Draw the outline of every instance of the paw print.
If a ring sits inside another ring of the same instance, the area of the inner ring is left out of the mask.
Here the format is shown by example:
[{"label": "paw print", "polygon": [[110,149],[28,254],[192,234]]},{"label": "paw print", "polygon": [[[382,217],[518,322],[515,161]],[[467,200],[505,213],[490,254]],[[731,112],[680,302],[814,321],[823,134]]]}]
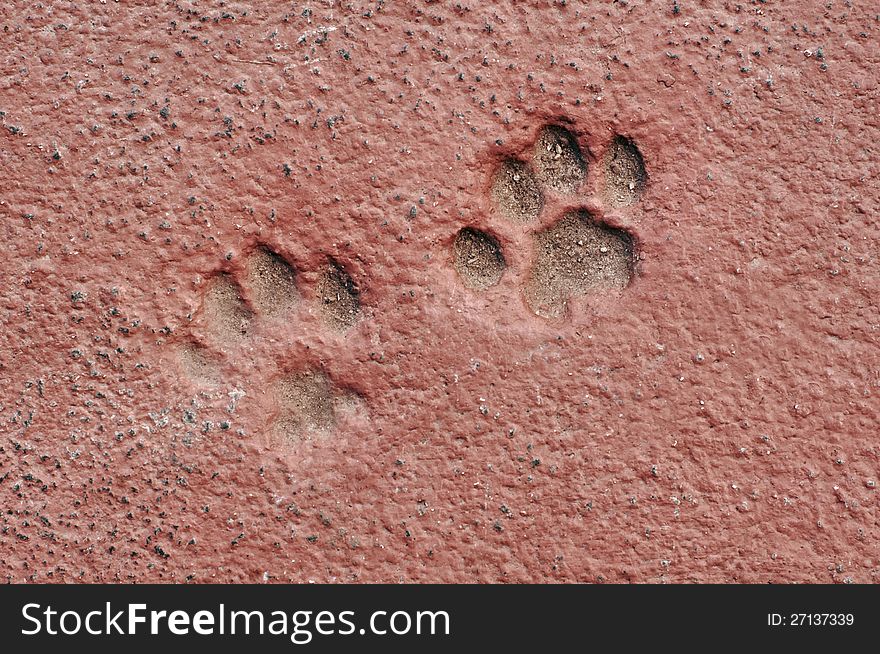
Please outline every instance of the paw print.
[{"label": "paw print", "polygon": [[[194,316],[188,335],[178,351],[178,360],[184,372],[194,384],[215,387],[221,383],[230,358],[247,362],[251,357],[239,356],[250,349],[261,350],[262,342],[271,338],[273,343],[274,369],[257,371],[257,377],[270,396],[274,413],[268,435],[270,441],[293,445],[326,437],[333,433],[340,417],[363,409],[359,395],[336,384],[320,366],[304,364],[295,351],[296,339],[291,340],[284,337],[310,317],[319,321],[323,330],[342,335],[355,326],[361,314],[360,293],[358,287],[342,265],[334,259],[328,259],[322,269],[308,277],[315,279],[306,293],[302,288],[301,275],[287,259],[267,246],[255,245],[239,264],[226,264],[210,275],[203,289],[200,305]],[[280,352],[274,342],[283,344]]]},{"label": "paw print", "polygon": [[[586,149],[582,149],[574,133],[559,124],[541,127],[529,150],[505,155],[494,171],[489,192],[493,209],[492,218],[499,216],[506,225],[525,232],[533,243],[529,270],[520,276],[523,296],[531,311],[544,318],[559,318],[568,312],[572,299],[586,295],[619,293],[631,283],[635,270],[636,255],[634,239],[630,233],[609,223],[613,212],[615,224],[622,210],[637,203],[646,186],[647,176],[641,152],[631,140],[618,135],[604,150],[600,159],[594,159]],[[471,226],[459,230],[452,245],[453,265],[465,286],[477,292],[499,283],[507,267],[501,240],[487,231]]]}]

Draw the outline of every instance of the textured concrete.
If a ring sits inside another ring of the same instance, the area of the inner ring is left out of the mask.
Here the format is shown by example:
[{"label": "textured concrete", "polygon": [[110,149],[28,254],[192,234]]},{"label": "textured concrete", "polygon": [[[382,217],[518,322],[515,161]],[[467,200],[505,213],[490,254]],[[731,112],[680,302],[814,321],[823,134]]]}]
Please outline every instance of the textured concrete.
[{"label": "textured concrete", "polygon": [[[4,2],[0,8],[0,227],[2,287],[0,356],[0,572],[9,581],[582,581],[873,582],[880,571],[880,358],[878,174],[878,18],[867,2],[314,2]],[[493,181],[509,160],[532,168],[542,203],[530,220],[508,220],[493,194]],[[541,151],[549,126],[574,138]],[[466,248],[453,246],[463,227],[485,235]],[[569,177],[552,177],[555,155]],[[582,216],[583,225],[559,224],[565,215]]]}]

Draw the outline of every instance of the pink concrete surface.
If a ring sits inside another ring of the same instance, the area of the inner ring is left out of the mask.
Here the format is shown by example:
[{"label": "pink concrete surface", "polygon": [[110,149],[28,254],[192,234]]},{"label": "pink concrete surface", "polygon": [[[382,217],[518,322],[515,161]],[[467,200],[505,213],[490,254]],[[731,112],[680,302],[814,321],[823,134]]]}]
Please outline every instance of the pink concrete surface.
[{"label": "pink concrete surface", "polygon": [[[875,582],[880,572],[880,356],[878,176],[878,14],[867,2],[549,2],[337,2],[15,2],[0,5],[0,206],[2,303],[0,307],[0,572],[10,582]],[[627,288],[599,288],[570,298],[559,318],[535,316],[525,293],[537,258],[535,235],[577,209],[632,237],[634,262]],[[529,224],[502,217],[492,197],[492,179],[504,159],[529,157],[545,125],[566,126],[587,161],[586,179],[574,194],[547,192],[542,214]],[[464,226],[488,233],[499,242],[507,266],[498,283],[482,291],[466,287],[453,264],[453,240]],[[608,149],[618,135],[633,140],[643,157],[648,180],[638,201],[616,207],[605,191]],[[290,303],[262,299],[248,266],[257,247],[270,248],[296,273]],[[349,276],[360,308],[351,327],[326,320],[322,280],[331,259]],[[210,288],[229,279],[233,304],[211,305]]]}]

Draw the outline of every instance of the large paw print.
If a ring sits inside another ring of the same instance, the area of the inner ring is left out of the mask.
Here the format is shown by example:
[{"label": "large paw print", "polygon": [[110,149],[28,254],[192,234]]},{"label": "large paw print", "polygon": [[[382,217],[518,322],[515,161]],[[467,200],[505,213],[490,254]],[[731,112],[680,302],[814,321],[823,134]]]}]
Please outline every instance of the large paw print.
[{"label": "large paw print", "polygon": [[[498,164],[491,182],[491,196],[495,211],[508,222],[529,231],[533,244],[531,267],[524,279],[522,292],[527,305],[535,314],[547,318],[557,318],[565,314],[571,298],[597,293],[619,292],[630,284],[635,271],[635,242],[626,230],[610,226],[607,222],[608,213],[636,204],[645,188],[647,176],[642,155],[631,140],[618,135],[606,149],[602,158],[599,197],[590,198],[590,210],[585,205],[584,190],[591,179],[591,157],[585,155],[573,133],[560,125],[548,125],[541,128],[529,152],[508,156]],[[483,290],[500,282],[507,265],[499,238],[473,226],[458,231],[453,243],[453,264],[464,284],[474,290]]]},{"label": "large paw print", "polygon": [[[201,305],[195,315],[191,331],[178,351],[182,369],[197,384],[215,385],[220,382],[224,358],[233,356],[247,345],[258,346],[257,340],[297,322],[307,308],[318,315],[325,329],[342,334],[354,326],[360,317],[360,294],[357,286],[341,264],[330,258],[311,287],[311,301],[306,300],[300,288],[300,277],[293,265],[281,255],[264,245],[256,245],[246,257],[243,264],[231,270],[217,270],[208,280],[203,291]],[[356,410],[360,404],[359,395],[336,385],[321,367],[299,364],[291,353],[281,352],[273,370],[258,371],[273,398],[274,416],[268,435],[270,439],[290,444],[322,438],[332,433],[342,412]]]}]

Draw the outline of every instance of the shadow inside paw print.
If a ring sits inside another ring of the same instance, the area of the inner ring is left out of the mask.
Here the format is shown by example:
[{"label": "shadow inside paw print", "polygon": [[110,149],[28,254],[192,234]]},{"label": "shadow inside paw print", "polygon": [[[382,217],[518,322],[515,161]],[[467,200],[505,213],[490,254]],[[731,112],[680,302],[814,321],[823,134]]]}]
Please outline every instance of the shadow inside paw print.
[{"label": "shadow inside paw print", "polygon": [[568,130],[560,126],[550,125],[541,129],[535,142],[533,159],[538,181],[545,187],[561,193],[574,193],[585,179],[587,167],[576,140]]},{"label": "shadow inside paw print", "polygon": [[454,253],[454,264],[465,285],[475,290],[482,290],[496,284],[500,279],[506,267],[506,263],[499,242],[493,237],[483,232],[474,229],[464,228],[456,236],[453,247]]},{"label": "shadow inside paw print", "polygon": [[253,311],[247,306],[242,297],[239,285],[229,274],[221,273],[210,282],[203,300],[203,309],[207,328],[211,335],[218,340],[236,342],[242,340],[249,332],[253,318]]},{"label": "shadow inside paw print", "polygon": [[273,317],[290,312],[299,305],[301,298],[296,283],[296,274],[292,266],[285,261],[281,256],[264,246],[260,246],[248,258],[246,266],[246,282],[251,291],[255,308],[258,312],[267,317]]},{"label": "shadow inside paw print", "polygon": [[339,332],[343,332],[354,326],[357,321],[360,311],[360,294],[352,279],[336,261],[331,259],[321,276],[318,286],[318,293],[321,304],[321,314],[325,322]]},{"label": "shadow inside paw print", "polygon": [[[531,266],[524,279],[522,291],[526,304],[537,316],[555,319],[564,315],[572,298],[598,293],[618,293],[629,285],[635,272],[636,251],[633,236],[626,230],[606,224],[604,208],[618,209],[636,204],[645,189],[647,178],[643,157],[634,142],[622,136],[617,136],[607,148],[602,159],[600,193],[590,204],[592,211],[587,209],[581,194],[593,173],[575,135],[563,126],[546,124],[537,132],[528,160],[519,153],[506,157],[498,165],[492,178],[490,195],[497,214],[509,223],[528,229],[533,245]],[[453,265],[465,286],[474,290],[484,290],[499,282],[507,267],[499,238],[474,227],[466,227],[459,231],[453,242]]]},{"label": "shadow inside paw print", "polygon": [[[258,245],[246,256],[242,265],[233,271],[218,271],[207,281],[193,325],[200,338],[191,334],[177,350],[178,360],[184,373],[196,384],[215,387],[223,382],[224,360],[247,347],[259,347],[259,341],[270,332],[274,335],[286,328],[281,322],[295,326],[309,304],[304,298],[296,268],[282,256],[265,245]],[[301,366],[291,371],[288,367],[291,356],[282,356],[273,363],[283,372],[277,374],[259,369],[256,374],[267,376],[260,389],[267,388],[272,397],[276,415],[268,434],[270,438],[287,443],[312,440],[333,432],[340,412],[359,409],[361,401],[357,394],[338,387],[321,367]],[[323,268],[317,272],[312,307],[326,330],[342,335],[357,324],[361,312],[359,287],[336,259],[328,259]]]},{"label": "shadow inside paw print", "polygon": [[501,164],[494,178],[492,193],[494,199],[501,213],[509,220],[522,223],[528,223],[537,219],[544,207],[544,196],[536,176],[531,167],[522,161],[512,159],[508,159]]},{"label": "shadow inside paw print", "polygon": [[647,181],[647,176],[643,159],[641,153],[632,141],[622,136],[617,136],[607,151],[604,162],[605,170],[605,198],[608,203],[616,207],[628,206],[636,202],[641,196]]},{"label": "shadow inside paw print", "polygon": [[341,416],[346,413],[356,412],[360,410],[361,398],[355,393],[337,388],[323,371],[313,369],[285,375],[278,382],[276,386],[279,410],[274,426],[274,437],[286,443],[320,440],[332,434]]},{"label": "shadow inside paw print", "polygon": [[535,254],[533,267],[528,279],[525,291],[527,302],[536,314],[549,317],[557,317],[563,314],[567,300],[571,296],[585,295],[595,289],[623,289],[629,284],[632,271],[632,241],[627,232],[596,223],[586,211],[568,213],[561,221],[535,234]]}]

